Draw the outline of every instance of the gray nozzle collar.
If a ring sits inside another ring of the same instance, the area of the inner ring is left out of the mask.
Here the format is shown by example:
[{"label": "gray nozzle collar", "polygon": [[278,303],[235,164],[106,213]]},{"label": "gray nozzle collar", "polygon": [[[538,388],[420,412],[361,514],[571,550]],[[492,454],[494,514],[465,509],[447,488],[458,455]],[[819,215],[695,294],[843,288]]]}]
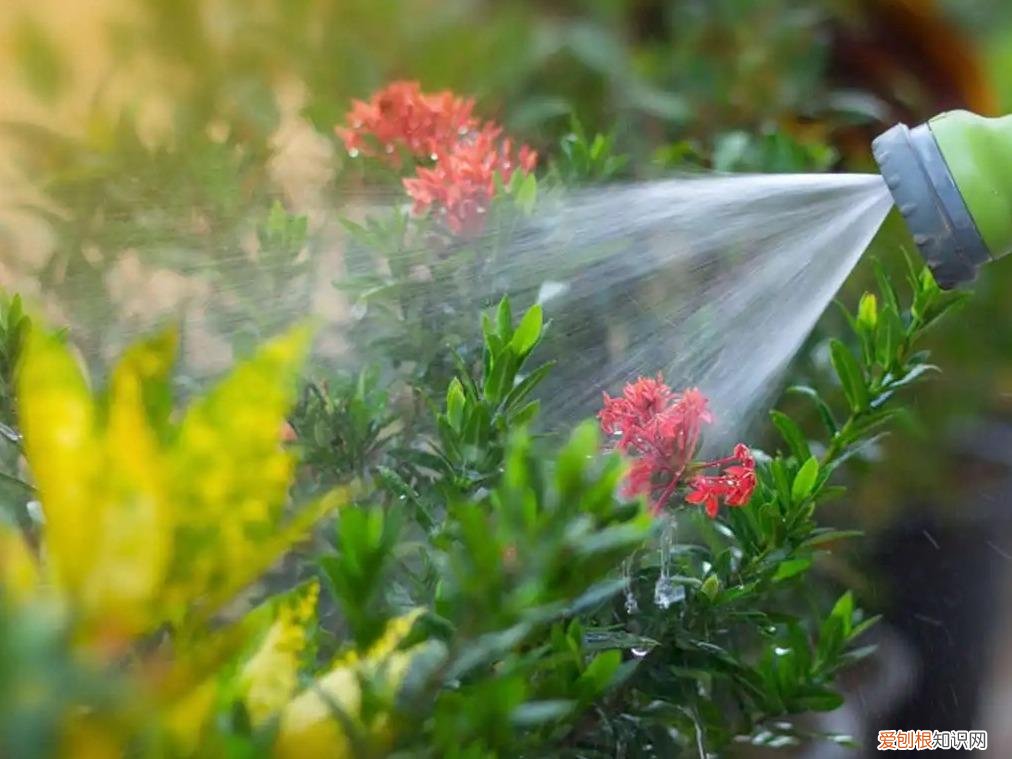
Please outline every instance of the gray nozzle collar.
[{"label": "gray nozzle collar", "polygon": [[979,267],[991,259],[988,249],[971,216],[928,125],[924,124],[911,130],[906,125],[898,124],[877,138],[873,144],[873,152],[882,174],[905,221],[925,261],[941,287],[948,289],[975,279]]}]

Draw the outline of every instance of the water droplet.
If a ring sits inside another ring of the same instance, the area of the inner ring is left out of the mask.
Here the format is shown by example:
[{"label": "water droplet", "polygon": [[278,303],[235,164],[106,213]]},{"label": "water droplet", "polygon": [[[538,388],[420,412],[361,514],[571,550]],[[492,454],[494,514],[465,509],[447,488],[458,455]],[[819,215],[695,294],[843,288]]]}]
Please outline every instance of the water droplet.
[{"label": "water droplet", "polygon": [[359,157],[360,153],[359,149],[355,148],[351,148],[348,152],[349,157],[354,158],[352,159]]},{"label": "water droplet", "polygon": [[645,648],[639,648],[635,647],[629,650],[635,658],[643,658],[649,653],[649,649]]},{"label": "water droplet", "polygon": [[434,152],[430,154],[430,159],[433,161],[438,161],[438,155]]},{"label": "water droplet", "polygon": [[662,609],[666,609],[675,604],[684,601],[686,593],[684,587],[676,583],[669,577],[659,577],[655,585],[654,594],[654,599],[655,605]]},{"label": "water droplet", "polygon": [[350,316],[356,320],[360,320],[366,316],[368,309],[367,301],[363,300],[359,300],[350,308]]},{"label": "water droplet", "polygon": [[674,581],[670,575],[670,560],[674,539],[674,531],[675,525],[673,516],[667,515],[662,530],[659,549],[660,555],[659,567],[660,571],[654,590],[654,604],[662,609],[668,609],[671,605],[685,601],[685,588]]},{"label": "water droplet", "polygon": [[630,616],[639,613],[639,607],[632,585],[632,556],[623,561],[622,568],[622,572],[624,583],[625,609]]},{"label": "water droplet", "polygon": [[[569,285],[563,282],[549,281],[542,282],[538,293],[537,302],[542,304],[554,298],[563,294],[569,290]],[[616,434],[621,435],[621,431]]]},{"label": "water droplet", "polygon": [[775,654],[779,656],[783,656],[791,653],[791,648],[785,648],[777,646],[773,649]]},{"label": "water droplet", "polygon": [[41,502],[37,500],[33,500],[26,503],[26,510],[33,521],[38,524],[45,524],[45,518]]},{"label": "water droplet", "polygon": [[625,608],[628,615],[636,615],[639,611],[638,603],[631,589],[627,589],[625,597]]}]

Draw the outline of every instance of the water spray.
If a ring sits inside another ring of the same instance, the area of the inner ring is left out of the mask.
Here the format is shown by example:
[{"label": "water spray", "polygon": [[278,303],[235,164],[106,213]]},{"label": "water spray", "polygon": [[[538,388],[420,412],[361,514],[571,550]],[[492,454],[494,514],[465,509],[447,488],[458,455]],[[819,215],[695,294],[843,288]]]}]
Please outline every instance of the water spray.
[{"label": "water spray", "polygon": [[[541,303],[553,324],[539,355],[558,362],[543,386],[542,424],[559,431],[598,411],[602,392],[616,393],[632,378],[662,374],[672,386],[704,388],[717,418],[706,439],[719,450],[742,437],[741,428],[775,397],[784,371],[875,236],[894,204],[899,206],[923,256],[944,288],[972,280],[982,264],[1012,251],[1012,118],[994,120],[951,112],[918,127],[896,126],[874,142],[881,174],[691,176],[600,187],[546,189],[533,209],[457,243],[430,245],[430,239],[407,237],[403,249],[376,251],[331,221],[336,211],[328,204],[303,209],[320,232],[304,256],[287,263],[228,247],[173,256],[171,265],[148,264],[127,254],[111,264],[99,290],[88,267],[69,267],[59,289],[45,294],[69,323],[86,360],[98,374],[131,340],[171,318],[185,323],[184,366],[194,382],[213,376],[229,363],[235,336],[269,334],[310,315],[325,324],[316,356],[322,365],[355,366],[360,358],[349,347],[381,338],[392,313],[419,325],[412,350],[443,352],[442,334],[465,335],[473,329],[472,316],[508,293],[516,304]],[[360,224],[404,222],[400,191],[390,197],[351,197],[339,213]],[[343,285],[335,298],[334,281],[374,283],[358,293]],[[401,360],[421,365],[427,356],[404,355]],[[25,276],[21,283],[30,295],[36,278]],[[277,282],[290,297],[277,297]]]},{"label": "water spray", "polygon": [[940,285],[948,289],[973,280],[981,265],[1012,253],[1012,117],[986,118],[964,111],[955,111],[942,114],[912,129],[899,123],[873,142],[874,155],[892,195],[923,257]]}]

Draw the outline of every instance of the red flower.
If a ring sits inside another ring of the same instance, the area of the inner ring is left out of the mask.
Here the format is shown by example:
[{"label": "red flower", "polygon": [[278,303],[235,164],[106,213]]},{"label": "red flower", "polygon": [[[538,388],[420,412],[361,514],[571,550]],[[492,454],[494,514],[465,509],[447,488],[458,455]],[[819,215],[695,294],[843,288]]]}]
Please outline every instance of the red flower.
[{"label": "red flower", "polygon": [[413,213],[420,215],[434,210],[452,232],[465,235],[477,235],[484,227],[484,217],[495,194],[495,175],[507,184],[517,169],[527,173],[533,170],[537,158],[536,153],[524,145],[515,155],[510,138],[499,140],[502,128],[487,123],[481,130],[462,139],[453,151],[438,159],[432,168],[418,168],[416,177],[403,179],[405,189],[413,200]]},{"label": "red flower", "polygon": [[461,98],[448,91],[431,94],[424,94],[417,82],[397,81],[377,92],[367,101],[354,101],[351,110],[346,118],[347,127],[337,127],[336,132],[352,155],[388,156],[388,161],[397,166],[400,162],[399,150],[404,150],[416,158],[436,160],[454,149],[461,136],[470,133],[479,126],[472,114],[474,103],[472,99]]},{"label": "red flower", "polygon": [[735,447],[733,456],[722,460],[706,463],[705,466],[724,466],[722,472],[717,475],[698,475],[690,482],[691,492],[684,498],[688,503],[705,504],[707,514],[712,518],[716,518],[721,500],[728,506],[739,507],[747,505],[756,485],[755,463],[750,451],[745,445],[740,444]]},{"label": "red flower", "polygon": [[347,119],[348,127],[338,127],[336,131],[352,155],[362,154],[385,158],[394,166],[400,166],[400,152],[407,152],[421,163],[414,177],[403,179],[404,187],[413,201],[413,212],[418,215],[434,212],[454,234],[477,235],[484,229],[484,218],[495,192],[495,175],[507,184],[518,169],[525,174],[535,170],[537,153],[524,144],[515,150],[511,139],[502,137],[502,128],[491,122],[480,123],[473,115],[474,100],[458,97],[447,91],[434,94],[424,94],[417,82],[394,82],[372,96],[369,101],[355,101]]},{"label": "red flower", "polygon": [[625,387],[622,396],[614,398],[604,394],[604,405],[599,415],[602,431],[618,437],[615,447],[634,458],[623,489],[627,495],[647,495],[655,514],[669,502],[687,472],[715,466],[726,467],[720,475],[710,477],[699,475],[692,479],[692,491],[686,500],[692,503],[705,503],[710,517],[715,516],[721,498],[731,507],[747,504],[755,485],[754,461],[747,447],[738,445],[732,457],[712,462],[693,463],[701,438],[703,424],[713,422],[706,397],[697,389],[691,388],[675,394],[659,376],[655,378],[641,378]]},{"label": "red flower", "polygon": [[662,381],[661,374],[655,379],[641,377],[636,382],[627,384],[620,398],[612,398],[604,393],[604,406],[599,414],[602,430],[607,434],[617,434],[621,436],[618,442],[619,449],[625,451],[636,438],[638,429],[643,427],[667,408],[673,397],[672,390]]}]

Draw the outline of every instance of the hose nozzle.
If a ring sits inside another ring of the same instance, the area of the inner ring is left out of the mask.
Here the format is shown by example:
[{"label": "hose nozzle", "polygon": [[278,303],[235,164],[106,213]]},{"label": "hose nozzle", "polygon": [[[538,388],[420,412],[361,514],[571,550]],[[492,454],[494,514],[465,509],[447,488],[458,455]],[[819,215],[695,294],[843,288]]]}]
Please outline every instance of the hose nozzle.
[{"label": "hose nozzle", "polygon": [[948,289],[973,280],[982,264],[1012,252],[1012,117],[987,119],[961,110],[941,115],[913,129],[897,124],[874,141],[873,152],[884,179],[925,261],[941,287]]}]

